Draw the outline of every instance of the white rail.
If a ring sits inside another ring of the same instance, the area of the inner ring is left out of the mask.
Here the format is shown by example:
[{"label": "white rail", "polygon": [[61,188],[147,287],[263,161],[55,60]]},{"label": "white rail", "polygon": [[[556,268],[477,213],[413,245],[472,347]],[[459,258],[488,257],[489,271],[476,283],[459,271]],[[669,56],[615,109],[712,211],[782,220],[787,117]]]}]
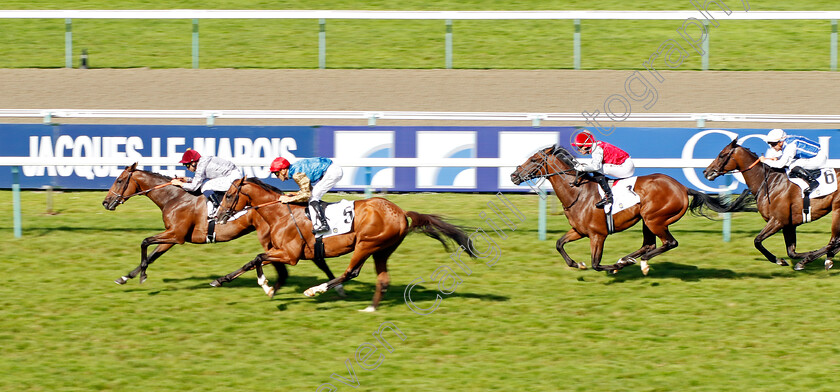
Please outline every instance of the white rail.
[{"label": "white rail", "polygon": [[[595,10],[563,11],[386,11],[360,10],[187,10],[0,10],[0,18],[122,19],[358,19],[439,20],[633,20],[681,20],[689,18],[704,18],[698,10],[629,11]],[[709,11],[708,14],[717,19],[754,20],[825,20],[840,19],[840,11],[755,11],[743,12],[743,5],[733,3],[731,15],[721,11]]]},{"label": "white rail", "polygon": [[[592,121],[579,113],[494,112],[433,112],[411,111],[328,111],[306,110],[132,110],[110,109],[0,109],[0,118],[42,118],[45,123],[51,123],[54,118],[100,118],[205,119],[209,125],[213,125],[216,119],[332,119],[367,120],[369,125],[375,125],[377,120],[427,120],[450,121],[528,121],[537,127],[544,121],[569,122],[581,122]],[[840,122],[840,115],[765,114],[709,113],[632,113],[624,122],[697,122],[700,126],[704,121],[721,122],[815,123],[835,124]]]}]

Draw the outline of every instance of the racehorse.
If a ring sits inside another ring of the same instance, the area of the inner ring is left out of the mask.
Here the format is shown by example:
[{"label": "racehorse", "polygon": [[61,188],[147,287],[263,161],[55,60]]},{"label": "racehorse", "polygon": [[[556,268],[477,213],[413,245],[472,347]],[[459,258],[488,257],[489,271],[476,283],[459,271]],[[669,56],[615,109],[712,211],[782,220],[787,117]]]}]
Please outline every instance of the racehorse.
[{"label": "racehorse", "polygon": [[[653,174],[638,177],[633,190],[640,198],[640,203],[614,214],[614,232],[623,231],[643,219],[643,244],[639,249],[621,258],[613,265],[600,265],[604,243],[609,233],[605,210],[594,206],[599,199],[598,186],[594,181],[587,181],[582,173],[573,169],[575,160],[569,151],[557,145],[537,151],[511,174],[511,181],[517,185],[532,179],[543,178],[550,182],[556,195],[564,206],[565,214],[572,228],[556,242],[556,248],[569,267],[586,269],[585,263],[574,261],[564,250],[565,244],[586,237],[590,238],[590,252],[592,267],[597,271],[607,270],[614,273],[628,265],[635,264],[637,258],[641,259],[640,268],[646,276],[649,271],[648,260],[678,246],[678,242],[669,231],[668,226],[679,220],[687,210],[701,214],[703,206],[719,212],[731,210],[708,195],[687,188],[669,176],[662,174]],[[732,203],[730,209],[740,208],[745,201],[739,200]],[[662,246],[656,247],[656,237],[661,240]],[[694,196],[691,203],[688,195]]]},{"label": "racehorse", "polygon": [[[760,214],[767,223],[754,240],[754,245],[769,261],[782,266],[789,265],[784,259],[777,257],[765,248],[761,242],[782,229],[788,256],[793,259],[802,259],[794,265],[793,270],[802,270],[806,264],[821,256],[826,254],[825,267],[828,271],[833,265],[832,257],[840,250],[840,192],[836,191],[829,195],[811,200],[811,220],[816,220],[833,211],[831,227],[831,238],[826,246],[814,251],[802,253],[796,253],[796,226],[804,224],[802,194],[800,188],[789,180],[783,171],[772,169],[764,163],[755,164],[759,157],[747,148],[739,145],[737,138],[725,147],[704,171],[704,176],[710,181],[727,172],[739,171],[743,176],[749,190],[754,194]],[[835,168],[835,182],[840,171]]]},{"label": "racehorse", "polygon": [[[114,281],[121,285],[140,274],[140,284],[147,279],[146,268],[175,244],[191,243],[200,244],[207,244],[207,223],[206,197],[191,194],[179,187],[169,185],[171,178],[160,174],[137,169],[136,163],[124,169],[111,186],[102,204],[108,210],[114,210],[130,198],[137,195],[146,195],[161,209],[166,230],[159,234],[144,239],[141,243],[141,264],[127,275]],[[267,250],[272,248],[268,225],[258,214],[249,211],[241,217],[225,224],[215,225],[215,242],[226,242],[250,233],[256,230],[261,244]],[[278,274],[278,279],[272,289],[265,292],[270,296],[286,282],[288,271],[283,263],[272,263]],[[326,263],[318,262],[318,267],[331,279],[335,278]],[[259,281],[262,286],[267,288],[264,277],[260,272]],[[157,245],[150,255],[147,255],[147,248],[153,244]],[[336,291],[343,297],[343,289],[338,287]]]},{"label": "racehorse", "polygon": [[[355,216],[349,232],[323,238],[324,257],[336,257],[353,252],[349,265],[341,276],[305,290],[304,294],[311,297],[358,276],[366,259],[372,254],[377,275],[376,288],[372,304],[363,310],[369,312],[375,311],[390,283],[390,279],[387,269],[387,260],[409,233],[419,231],[439,241],[449,250],[447,237],[463,248],[473,258],[475,254],[470,238],[461,228],[445,221],[438,216],[403,210],[383,197],[354,201]],[[278,203],[279,190],[255,178],[243,178],[234,182],[226,193],[217,212],[217,219],[223,223],[236,212],[248,208],[255,209],[270,226],[271,240],[275,247],[257,256],[241,269],[251,269],[270,262],[278,262],[295,266],[300,259],[312,259],[316,257],[316,238],[311,232],[312,224],[305,214],[307,207],[303,205]],[[216,281],[220,283],[236,276],[235,272]]]}]

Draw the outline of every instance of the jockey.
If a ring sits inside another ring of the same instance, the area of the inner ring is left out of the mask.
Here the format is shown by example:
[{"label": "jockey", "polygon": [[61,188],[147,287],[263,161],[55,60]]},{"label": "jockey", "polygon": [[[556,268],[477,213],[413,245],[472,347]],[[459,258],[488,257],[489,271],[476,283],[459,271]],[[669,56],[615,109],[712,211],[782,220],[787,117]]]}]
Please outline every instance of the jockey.
[{"label": "jockey", "polygon": [[613,145],[602,141],[596,141],[595,137],[588,130],[584,130],[575,136],[572,146],[576,147],[579,153],[584,155],[591,154],[592,156],[588,163],[580,162],[576,163],[574,169],[580,171],[591,172],[594,180],[600,185],[604,192],[604,197],[595,204],[596,208],[604,208],[605,205],[612,203],[612,193],[606,176],[610,176],[619,179],[630,177],[634,175],[635,167],[628,153]]},{"label": "jockey", "polygon": [[811,191],[819,185],[818,181],[808,170],[822,169],[826,165],[827,157],[827,152],[820,148],[820,144],[802,136],[788,135],[781,129],[772,129],[765,138],[770,147],[765,156],[760,157],[759,160],[771,167],[780,169],[790,167],[790,176],[800,178],[807,182],[808,186],[803,192],[806,199]]},{"label": "jockey", "polygon": [[202,193],[212,204],[212,211],[208,207],[208,216],[211,220],[217,208],[218,209],[221,200],[217,192],[224,194],[235,180],[242,177],[240,169],[233,163],[225,159],[213,156],[207,156],[203,157],[196,151],[188,148],[183,155],[180,163],[184,164],[187,169],[195,173],[192,179],[177,177],[171,180],[171,184],[181,187],[190,192],[196,191],[200,188]]},{"label": "jockey", "polygon": [[313,233],[330,230],[328,223],[324,215],[323,207],[320,202],[323,195],[336,185],[343,175],[343,169],[329,158],[319,157],[301,159],[292,164],[284,158],[278,157],[271,164],[270,171],[280,179],[284,181],[291,177],[298,185],[300,190],[280,196],[278,200],[284,203],[295,202],[308,202],[311,219],[313,223]]}]

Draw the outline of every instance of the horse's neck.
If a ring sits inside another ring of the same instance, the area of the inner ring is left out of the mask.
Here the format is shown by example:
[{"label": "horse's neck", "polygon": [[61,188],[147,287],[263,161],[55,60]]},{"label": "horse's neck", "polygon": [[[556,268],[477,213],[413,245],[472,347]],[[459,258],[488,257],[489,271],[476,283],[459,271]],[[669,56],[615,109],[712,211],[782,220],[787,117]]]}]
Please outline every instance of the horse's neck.
[{"label": "horse's neck", "polygon": [[565,179],[565,175],[556,175],[549,178],[549,180],[555,193],[565,207],[570,208],[573,203],[577,200],[581,191],[581,187],[572,187]]},{"label": "horse's neck", "polygon": [[762,191],[769,191],[779,178],[785,177],[771,171],[770,167],[762,163],[758,163],[754,167],[750,168],[748,167],[758,158],[745,153],[745,160],[741,160],[738,168],[741,173],[748,188],[754,195],[758,195]]},{"label": "horse's neck", "polygon": [[[179,189],[174,189],[178,187],[170,186],[172,187],[164,187],[144,194],[158,206],[158,207],[162,209],[174,200],[187,195],[187,193]],[[142,171],[136,171],[134,177],[140,187],[136,192],[147,191],[156,186],[166,183],[167,179],[157,177],[148,172]]]}]

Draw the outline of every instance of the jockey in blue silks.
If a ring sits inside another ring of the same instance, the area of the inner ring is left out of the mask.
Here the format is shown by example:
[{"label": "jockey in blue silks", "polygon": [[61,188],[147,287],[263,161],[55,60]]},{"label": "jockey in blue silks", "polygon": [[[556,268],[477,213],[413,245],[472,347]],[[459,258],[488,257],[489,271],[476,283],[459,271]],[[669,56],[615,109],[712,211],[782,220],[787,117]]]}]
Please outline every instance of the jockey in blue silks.
[{"label": "jockey in blue silks", "polygon": [[308,202],[313,224],[313,233],[330,230],[320,201],[327,192],[339,182],[343,175],[343,169],[329,158],[319,157],[301,159],[292,164],[284,158],[278,157],[272,163],[269,171],[283,181],[293,178],[300,188],[299,192],[291,192],[281,196],[278,200],[284,203],[295,202]]},{"label": "jockey in blue silks", "polygon": [[800,178],[807,182],[808,186],[803,192],[806,199],[811,191],[819,185],[818,180],[807,170],[815,170],[825,167],[827,159],[827,152],[821,148],[818,143],[802,136],[788,135],[781,129],[772,129],[764,139],[771,146],[765,155],[758,159],[772,168],[790,168],[790,176]]}]

